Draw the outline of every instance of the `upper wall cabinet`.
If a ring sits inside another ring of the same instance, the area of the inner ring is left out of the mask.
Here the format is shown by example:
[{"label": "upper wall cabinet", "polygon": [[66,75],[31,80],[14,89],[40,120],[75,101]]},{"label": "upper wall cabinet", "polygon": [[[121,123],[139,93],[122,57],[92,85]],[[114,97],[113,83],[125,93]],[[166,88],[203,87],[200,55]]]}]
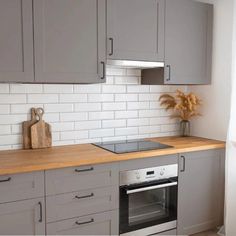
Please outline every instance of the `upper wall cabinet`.
[{"label": "upper wall cabinet", "polygon": [[210,84],[211,80],[212,43],[212,32],[213,10],[213,6],[211,5],[190,0],[166,0],[165,21],[165,69],[158,69],[144,70],[142,74],[144,84]]},{"label": "upper wall cabinet", "polygon": [[35,56],[35,81],[45,83],[95,83],[104,82],[105,78],[106,39],[106,26],[105,0],[34,0],[34,22]]},{"label": "upper wall cabinet", "polygon": [[165,0],[107,0],[107,59],[124,60],[153,61],[164,61],[164,14]]},{"label": "upper wall cabinet", "polygon": [[0,0],[0,29],[1,33],[0,40],[0,82],[34,82],[33,56],[33,36],[32,13],[32,0]]}]

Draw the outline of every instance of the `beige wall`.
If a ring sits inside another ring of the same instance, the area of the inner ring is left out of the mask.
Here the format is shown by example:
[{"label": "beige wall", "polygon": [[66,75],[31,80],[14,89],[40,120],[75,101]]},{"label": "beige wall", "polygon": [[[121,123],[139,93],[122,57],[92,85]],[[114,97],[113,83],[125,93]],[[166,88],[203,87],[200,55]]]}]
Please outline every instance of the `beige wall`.
[{"label": "beige wall", "polygon": [[233,0],[227,0],[209,1],[205,0],[204,2],[209,2],[214,3],[214,31],[213,54],[212,84],[208,86],[189,86],[187,90],[197,93],[202,98],[203,102],[202,112],[203,116],[197,119],[192,122],[192,133],[193,135],[222,140],[226,140],[228,126],[230,107],[231,81],[231,72],[232,30]]}]

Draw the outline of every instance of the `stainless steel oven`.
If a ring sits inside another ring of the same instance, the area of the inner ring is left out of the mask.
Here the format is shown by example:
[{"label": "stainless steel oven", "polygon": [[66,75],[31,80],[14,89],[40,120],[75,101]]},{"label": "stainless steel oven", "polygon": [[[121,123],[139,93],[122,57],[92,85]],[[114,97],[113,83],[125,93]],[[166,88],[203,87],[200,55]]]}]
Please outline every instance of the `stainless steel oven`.
[{"label": "stainless steel oven", "polygon": [[178,167],[177,164],[169,165],[151,168],[120,172],[120,235],[125,236],[144,236],[151,235],[171,230],[176,228],[177,212]]}]

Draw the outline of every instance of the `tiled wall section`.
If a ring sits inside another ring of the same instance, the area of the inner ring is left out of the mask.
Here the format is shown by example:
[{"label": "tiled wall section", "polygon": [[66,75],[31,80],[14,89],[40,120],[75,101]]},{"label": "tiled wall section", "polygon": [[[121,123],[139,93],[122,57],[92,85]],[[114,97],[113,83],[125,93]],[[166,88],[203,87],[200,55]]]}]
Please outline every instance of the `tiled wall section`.
[{"label": "tiled wall section", "polygon": [[36,85],[24,84],[0,84],[0,150],[15,149],[21,148],[22,143],[21,134],[21,123],[30,118],[29,111],[31,107],[43,107],[45,111],[44,119],[52,125],[53,139],[53,145],[62,145],[103,141],[151,137],[171,135],[178,135],[179,126],[177,121],[170,119],[170,115],[164,110],[160,108],[158,100],[161,93],[166,92],[174,92],[177,86],[152,86],[140,85],[140,70],[128,69],[119,69],[111,67],[107,69],[107,83],[101,85],[97,84],[93,85],[44,85],[40,84]]}]

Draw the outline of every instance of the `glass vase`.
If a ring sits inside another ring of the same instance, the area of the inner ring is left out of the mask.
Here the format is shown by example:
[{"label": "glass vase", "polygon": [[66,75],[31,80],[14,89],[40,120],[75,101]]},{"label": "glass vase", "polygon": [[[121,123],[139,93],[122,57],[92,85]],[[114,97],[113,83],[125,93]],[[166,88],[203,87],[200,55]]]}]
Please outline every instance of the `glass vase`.
[{"label": "glass vase", "polygon": [[182,120],[180,123],[180,129],[181,135],[182,137],[186,137],[190,136],[190,121],[186,120]]}]

